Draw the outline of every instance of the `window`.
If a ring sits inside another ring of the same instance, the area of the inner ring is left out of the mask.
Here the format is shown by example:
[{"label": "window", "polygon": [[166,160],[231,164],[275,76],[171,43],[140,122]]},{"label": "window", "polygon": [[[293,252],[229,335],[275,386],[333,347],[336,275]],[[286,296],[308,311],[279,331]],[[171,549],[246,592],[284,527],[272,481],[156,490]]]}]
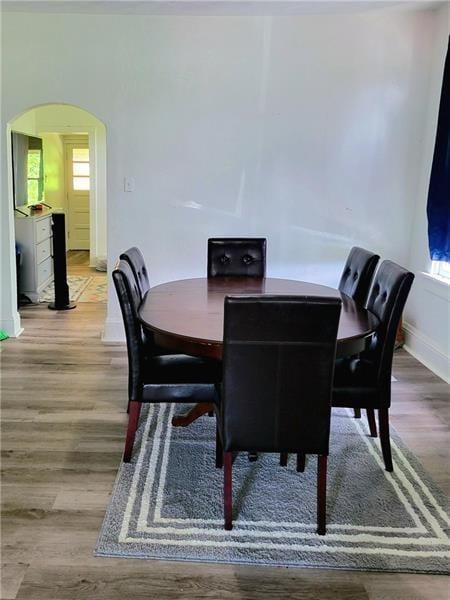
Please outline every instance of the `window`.
[{"label": "window", "polygon": [[90,175],[89,152],[89,148],[72,148],[72,175],[73,179],[72,183],[74,191],[90,191]]},{"label": "window", "polygon": [[450,279],[450,263],[445,261],[433,261],[432,264],[432,274],[443,278]]},{"label": "window", "polygon": [[28,204],[35,204],[39,202],[40,196],[41,174],[41,151],[38,149],[29,149],[27,157],[27,200]]}]

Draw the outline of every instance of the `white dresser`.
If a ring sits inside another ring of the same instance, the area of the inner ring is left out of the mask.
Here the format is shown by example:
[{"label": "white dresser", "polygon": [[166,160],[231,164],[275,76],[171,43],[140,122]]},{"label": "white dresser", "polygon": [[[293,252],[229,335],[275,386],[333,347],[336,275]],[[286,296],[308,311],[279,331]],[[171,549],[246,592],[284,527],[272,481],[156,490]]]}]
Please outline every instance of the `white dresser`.
[{"label": "white dresser", "polygon": [[15,220],[16,243],[19,245],[21,253],[21,262],[19,288],[20,292],[34,301],[38,301],[40,292],[47,287],[49,283],[53,281],[52,236],[52,220],[50,211],[42,211],[27,217],[20,215],[16,215]]}]

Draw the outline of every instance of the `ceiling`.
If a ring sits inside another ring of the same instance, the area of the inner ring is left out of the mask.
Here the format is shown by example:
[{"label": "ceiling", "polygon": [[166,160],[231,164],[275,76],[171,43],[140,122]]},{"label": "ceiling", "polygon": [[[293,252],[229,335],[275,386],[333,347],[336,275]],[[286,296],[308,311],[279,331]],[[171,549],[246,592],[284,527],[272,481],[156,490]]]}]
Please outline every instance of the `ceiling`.
[{"label": "ceiling", "polygon": [[2,12],[64,13],[119,14],[185,15],[269,15],[280,16],[287,15],[356,13],[386,9],[395,10],[415,10],[434,9],[446,2],[442,0],[399,0],[395,1],[381,0],[372,1],[366,0],[333,1],[281,0],[0,0]]}]

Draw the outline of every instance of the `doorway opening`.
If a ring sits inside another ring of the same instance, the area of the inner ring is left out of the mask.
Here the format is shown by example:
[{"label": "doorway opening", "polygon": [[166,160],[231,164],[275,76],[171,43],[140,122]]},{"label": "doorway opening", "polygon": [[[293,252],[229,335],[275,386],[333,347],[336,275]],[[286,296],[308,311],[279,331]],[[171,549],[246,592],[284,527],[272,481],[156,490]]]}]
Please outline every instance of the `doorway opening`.
[{"label": "doorway opening", "polygon": [[65,177],[67,246],[68,250],[90,250],[90,191],[91,187],[89,139],[87,135],[80,134],[71,136],[63,136],[64,155]]},{"label": "doorway opening", "polygon": [[[28,188],[30,192],[18,200],[14,196],[14,236],[18,279],[17,296],[22,306],[51,301],[53,294],[53,281],[51,213],[56,211],[65,213],[65,223],[68,281],[71,300],[77,302],[107,302],[106,254],[106,130],[104,124],[92,114],[78,107],[62,104],[48,104],[32,108],[10,122],[7,133],[37,140],[42,149],[43,173],[42,182],[32,181],[33,157],[29,158],[24,177],[24,189]],[[31,186],[42,185],[42,192],[38,203],[31,192]],[[14,163],[14,146],[12,150],[11,171]]]}]

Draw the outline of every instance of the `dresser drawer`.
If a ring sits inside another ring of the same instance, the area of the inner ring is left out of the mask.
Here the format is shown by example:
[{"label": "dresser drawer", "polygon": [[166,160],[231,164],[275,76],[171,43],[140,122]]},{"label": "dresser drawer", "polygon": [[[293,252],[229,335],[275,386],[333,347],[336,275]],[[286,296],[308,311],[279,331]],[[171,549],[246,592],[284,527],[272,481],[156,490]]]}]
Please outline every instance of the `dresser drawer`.
[{"label": "dresser drawer", "polygon": [[44,261],[40,263],[37,267],[37,286],[38,288],[44,283],[52,276],[53,272],[53,265],[52,258],[49,257]]},{"label": "dresser drawer", "polygon": [[36,245],[36,262],[39,264],[51,256],[51,237]]},{"label": "dresser drawer", "polygon": [[51,220],[49,216],[48,218],[42,219],[35,222],[36,232],[36,241],[38,244],[42,241],[51,236]]}]

